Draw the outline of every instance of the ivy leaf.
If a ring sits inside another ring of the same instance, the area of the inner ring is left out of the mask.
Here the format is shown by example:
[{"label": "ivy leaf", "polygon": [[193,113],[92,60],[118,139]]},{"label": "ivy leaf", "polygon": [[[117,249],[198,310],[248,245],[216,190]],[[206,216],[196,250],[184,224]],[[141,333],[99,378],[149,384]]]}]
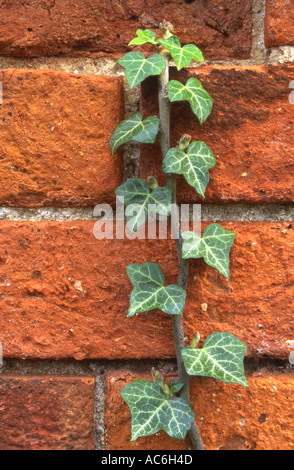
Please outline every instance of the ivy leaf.
[{"label": "ivy leaf", "polygon": [[152,310],[158,308],[167,314],[176,315],[182,315],[186,297],[186,291],[177,285],[170,285],[164,287],[165,280],[161,268],[155,263],[147,262],[143,264],[130,264],[126,269],[129,278],[134,287],[130,299],[130,307],[127,316],[131,317],[138,313]]},{"label": "ivy leaf", "polygon": [[118,63],[125,68],[126,78],[128,82],[131,89],[140,83],[148,77],[152,75],[158,75],[162,73],[166,66],[166,61],[162,56],[158,54],[154,54],[147,58],[139,51],[134,51],[128,53],[119,60]]},{"label": "ivy leaf", "polygon": [[170,381],[169,386],[170,391],[172,394],[176,394],[178,392],[183,388],[184,384],[182,383],[178,380],[172,380],[174,381]]},{"label": "ivy leaf", "polygon": [[[147,183],[143,179],[137,178],[129,178],[126,182],[117,188],[115,192],[119,200],[127,206],[126,214],[127,224],[130,234],[133,234],[145,223],[148,218],[148,211],[151,210],[157,214],[169,216],[171,212],[172,192],[168,187],[156,187],[151,193]],[[157,207],[149,207],[152,205]]]},{"label": "ivy leaf", "polygon": [[216,163],[214,155],[210,148],[203,142],[199,141],[195,141],[190,144],[186,153],[182,150],[178,148],[173,148],[168,151],[163,162],[162,169],[165,173],[171,173],[183,175],[189,185],[193,186],[197,193],[204,197],[205,190],[209,181],[209,175],[208,170],[214,167]]},{"label": "ivy leaf", "polygon": [[183,242],[182,253],[183,259],[194,258],[203,258],[208,265],[214,267],[221,273],[228,278],[230,274],[229,271],[229,258],[230,250],[235,239],[236,235],[232,232],[223,228],[218,224],[214,223],[209,225],[203,232],[202,239],[196,232],[188,231],[182,233]]},{"label": "ivy leaf", "polygon": [[182,351],[182,355],[185,367],[189,375],[212,377],[227,383],[236,383],[247,387],[247,381],[244,372],[244,367],[243,363],[245,354],[247,347],[237,338],[233,334],[225,333],[213,333],[205,341],[202,349],[190,347],[185,347]]},{"label": "ivy leaf", "polygon": [[132,140],[141,143],[154,143],[159,129],[159,125],[160,121],[158,117],[154,116],[149,117],[142,121],[142,116],[141,112],[137,112],[128,119],[120,123],[116,128],[111,138],[110,142],[110,146],[113,154],[117,151],[118,147]]},{"label": "ivy leaf", "polygon": [[190,78],[185,85],[176,80],[171,80],[168,85],[168,91],[170,102],[187,100],[190,104],[193,112],[195,113],[199,120],[201,124],[205,121],[211,112],[213,101],[209,94],[205,91],[200,82],[195,78]]},{"label": "ivy leaf", "polygon": [[160,430],[164,430],[170,437],[183,440],[194,422],[194,412],[189,402],[182,398],[177,397],[169,398],[163,391],[158,384],[145,380],[139,379],[125,386],[122,390],[121,394],[130,409],[132,420],[131,428],[132,436],[131,440],[133,441],[140,437],[147,436],[157,433]]},{"label": "ivy leaf", "polygon": [[189,66],[192,60],[196,60],[199,62],[203,62],[203,57],[202,53],[199,48],[194,45],[190,44],[186,45],[182,47],[179,39],[175,36],[171,36],[170,38],[164,39],[159,39],[158,42],[171,52],[172,57],[177,65],[177,69],[180,70],[185,66]]},{"label": "ivy leaf", "polygon": [[156,37],[156,33],[148,29],[142,30],[143,29],[139,29],[136,31],[136,35],[139,36],[130,41],[129,46],[134,45],[142,45],[148,43],[155,44],[153,45],[157,44]]}]

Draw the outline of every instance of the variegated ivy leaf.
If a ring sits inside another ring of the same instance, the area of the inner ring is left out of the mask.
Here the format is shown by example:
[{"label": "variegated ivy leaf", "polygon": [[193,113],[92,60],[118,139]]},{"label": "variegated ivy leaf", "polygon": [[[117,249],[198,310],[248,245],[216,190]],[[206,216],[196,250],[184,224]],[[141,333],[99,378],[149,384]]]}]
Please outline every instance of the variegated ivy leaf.
[{"label": "variegated ivy leaf", "polygon": [[150,43],[154,45],[157,44],[156,37],[156,33],[148,29],[142,30],[143,29],[138,29],[136,32],[137,38],[134,38],[131,42],[130,40],[129,46],[134,45],[142,45],[148,43]]},{"label": "variegated ivy leaf", "polygon": [[159,125],[160,121],[158,117],[154,116],[149,117],[142,121],[142,116],[141,112],[137,112],[128,119],[120,123],[116,128],[111,138],[110,142],[110,146],[113,154],[117,151],[118,147],[128,142],[133,140],[140,143],[154,143],[159,129]]},{"label": "variegated ivy leaf", "polygon": [[119,200],[127,206],[126,213],[127,226],[131,235],[135,233],[146,221],[148,218],[148,212],[151,211],[157,214],[169,216],[171,212],[172,192],[168,187],[157,187],[150,192],[150,189],[148,185],[143,179],[137,178],[129,178],[126,182],[117,188],[115,192]]},{"label": "variegated ivy leaf", "polygon": [[169,386],[170,391],[172,394],[176,394],[177,393],[183,388],[184,384],[178,380],[172,380],[174,381],[170,381]]},{"label": "variegated ivy leaf", "polygon": [[121,393],[122,397],[130,408],[132,419],[131,423],[132,441],[140,437],[147,436],[157,433],[160,430],[164,430],[170,437],[183,440],[194,422],[194,412],[189,402],[182,398],[176,397],[171,398],[165,394],[158,384],[145,380],[139,379],[127,385],[123,388]]},{"label": "variegated ivy leaf", "polygon": [[190,78],[185,85],[176,80],[171,80],[168,85],[168,91],[170,102],[187,100],[190,104],[193,112],[195,113],[199,120],[201,124],[205,121],[211,112],[213,101],[209,94],[205,91],[200,82],[195,78]]},{"label": "variegated ivy leaf", "polygon": [[185,303],[186,295],[186,291],[177,285],[170,285],[164,287],[165,280],[161,268],[155,263],[147,262],[143,264],[130,264],[126,269],[129,278],[134,287],[130,299],[130,307],[127,316],[131,317],[138,313],[152,310],[157,308],[168,314],[175,315],[182,315]]},{"label": "variegated ivy leaf", "polygon": [[139,51],[135,51],[128,53],[119,60],[118,63],[125,68],[125,72],[126,78],[131,89],[136,86],[148,77],[152,75],[158,75],[162,73],[166,66],[166,61],[162,56],[158,54],[154,54],[147,58]]},{"label": "variegated ivy leaf", "polygon": [[189,185],[193,186],[197,193],[204,197],[205,190],[209,180],[209,175],[208,170],[214,167],[216,163],[214,155],[210,148],[203,142],[199,141],[195,141],[190,144],[186,152],[178,148],[173,148],[168,151],[163,161],[162,170],[166,173],[171,173],[183,175]]},{"label": "variegated ivy leaf", "polygon": [[229,257],[230,251],[236,236],[234,233],[221,227],[219,224],[214,223],[205,228],[202,238],[196,233],[191,231],[182,232],[183,243],[182,250],[182,255],[183,259],[196,258],[203,258],[208,265],[214,267],[225,276],[228,278],[230,274],[229,271]]},{"label": "variegated ivy leaf", "polygon": [[178,70],[180,70],[184,67],[189,65],[193,59],[199,62],[203,62],[203,56],[201,50],[194,45],[189,44],[182,47],[179,39],[175,36],[171,36],[170,38],[164,39],[159,39],[158,42],[171,52],[172,57],[176,64]]},{"label": "variegated ivy leaf", "polygon": [[233,334],[225,333],[213,333],[205,341],[202,349],[190,347],[185,347],[182,351],[182,355],[185,367],[189,375],[212,377],[227,383],[236,383],[247,387],[247,382],[244,373],[244,358],[247,347],[237,338]]}]

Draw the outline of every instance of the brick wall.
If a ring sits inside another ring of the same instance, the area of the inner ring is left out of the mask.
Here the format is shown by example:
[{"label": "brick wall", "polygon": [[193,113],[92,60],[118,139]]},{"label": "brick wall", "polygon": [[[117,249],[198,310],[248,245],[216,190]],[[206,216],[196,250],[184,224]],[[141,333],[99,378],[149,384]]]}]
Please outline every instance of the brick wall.
[{"label": "brick wall", "polygon": [[0,377],[0,449],[189,449],[189,443],[169,439],[165,433],[130,443],[130,414],[120,395],[123,385],[136,378],[149,378],[151,366],[156,366],[169,378],[177,374],[170,316],[154,311],[127,320],[126,316],[131,288],[124,267],[133,262],[159,262],[169,283],[176,281],[177,265],[174,244],[167,240],[97,240],[92,232],[96,220],[92,209],[99,203],[115,204],[114,189],[129,177],[155,175],[161,183],[159,145],[146,146],[130,143],[115,156],[110,155],[109,140],[115,127],[122,119],[140,109],[145,115],[158,112],[153,94],[157,81],[149,78],[141,88],[129,91],[117,61],[127,50],[126,46],[138,28],[156,29],[162,19],[173,22],[183,42],[197,42],[207,61],[203,66],[172,74],[173,78],[185,81],[189,76],[197,76],[215,100],[211,117],[200,128],[184,103],[172,105],[172,144],[184,131],[205,142],[216,152],[217,166],[212,171],[206,199],[197,198],[182,178],[178,178],[179,201],[185,203],[202,203],[203,229],[209,221],[218,221],[238,235],[231,255],[231,276],[229,281],[197,259],[192,262],[184,317],[185,335],[190,338],[196,328],[204,339],[212,331],[227,331],[235,334],[248,345],[246,367],[249,389],[223,384],[207,378],[192,378],[191,399],[207,449],[293,449],[293,392],[294,378],[289,356],[294,347],[293,298],[294,294],[293,250],[294,180],[293,148],[294,102],[290,96],[294,73],[294,1],[253,0],[135,0],[79,0],[0,0],[0,79],[4,98],[0,107],[0,337],[4,359]]}]

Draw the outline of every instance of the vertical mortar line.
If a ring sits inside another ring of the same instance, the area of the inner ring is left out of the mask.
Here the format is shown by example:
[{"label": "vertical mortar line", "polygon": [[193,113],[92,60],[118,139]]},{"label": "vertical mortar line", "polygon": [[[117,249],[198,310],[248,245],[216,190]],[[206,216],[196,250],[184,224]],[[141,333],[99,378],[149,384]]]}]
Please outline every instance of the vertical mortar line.
[{"label": "vertical mortar line", "polygon": [[265,10],[266,6],[265,4],[266,0],[253,0],[252,13],[252,41],[251,60],[256,64],[264,64],[267,59],[267,50],[264,43],[265,19]]},{"label": "vertical mortar line", "polygon": [[102,370],[101,372],[97,374],[95,379],[94,402],[94,446],[95,450],[104,450],[104,438],[105,428],[104,424],[105,410],[105,400],[104,379],[103,377],[104,373]]}]

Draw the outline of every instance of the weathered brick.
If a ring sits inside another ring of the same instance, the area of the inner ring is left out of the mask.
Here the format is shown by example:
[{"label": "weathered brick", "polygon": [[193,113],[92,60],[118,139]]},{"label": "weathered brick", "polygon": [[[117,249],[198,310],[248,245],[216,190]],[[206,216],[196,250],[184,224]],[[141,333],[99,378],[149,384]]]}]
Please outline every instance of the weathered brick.
[{"label": "weathered brick", "polygon": [[94,403],[94,378],[90,377],[23,376],[1,376],[0,381],[0,450],[89,450],[94,448],[94,421],[93,417]]},{"label": "weathered brick", "polygon": [[[174,243],[167,240],[96,240],[92,234],[94,222],[79,221],[62,224],[51,222],[0,222],[0,262],[1,266],[0,283],[0,339],[5,357],[38,358],[74,358],[78,359],[95,358],[112,359],[141,358],[164,358],[174,357],[171,317],[158,311],[147,312],[130,319],[126,318],[132,288],[125,271],[126,266],[132,263],[157,262],[162,268],[168,285],[176,282],[178,265]],[[188,295],[183,317],[187,337],[199,331],[203,340],[212,331],[227,331],[235,334],[248,345],[248,355],[270,356],[287,359],[289,355],[287,340],[293,339],[293,253],[294,233],[292,223],[254,223],[230,222],[221,225],[237,234],[231,257],[231,278],[227,280],[201,260],[192,260],[190,276],[187,289]],[[208,304],[206,313],[200,308],[203,303]]]},{"label": "weathered brick", "polygon": [[[231,274],[229,280],[219,275],[216,270],[207,268],[203,260],[192,260],[191,265],[191,276],[187,287],[188,295],[186,313],[184,319],[186,334],[190,337],[199,330],[200,325],[204,335],[200,332],[203,339],[210,333],[217,331],[228,331],[233,333],[248,345],[250,355],[254,354],[263,356],[267,355],[288,358],[290,352],[287,346],[287,340],[291,340],[293,336],[293,310],[292,301],[294,294],[294,286],[293,253],[294,233],[292,224],[264,223],[221,223],[222,226],[236,233],[236,240],[231,252],[230,267]],[[207,310],[203,311],[201,305],[207,303]]]},{"label": "weathered brick", "polygon": [[[178,75],[174,70],[171,76],[185,83],[188,78],[193,77],[198,78],[214,100],[213,112],[201,127],[188,102],[181,102],[172,104],[172,146],[177,146],[179,138],[185,133],[191,134],[193,140],[203,140],[215,152],[217,163],[214,169],[210,170],[211,180],[207,188],[205,200],[195,192],[193,188],[186,183],[183,177],[178,178],[178,189],[179,199],[184,202],[201,201],[218,203],[235,202],[292,202],[294,197],[294,167],[292,151],[294,143],[293,131],[294,121],[294,107],[289,101],[289,84],[294,78],[294,66],[257,66],[235,67],[221,66],[205,67],[182,72]],[[144,144],[141,156],[141,177],[145,178],[152,173],[164,185],[164,176],[161,171],[161,157],[158,143],[151,146]],[[143,87],[143,112],[149,115],[157,112],[156,81],[152,79],[147,81]]]},{"label": "weathered brick", "polygon": [[144,28],[158,29],[159,23],[166,19],[174,24],[184,43],[197,41],[199,47],[203,49],[207,58],[221,59],[236,58],[249,58],[251,48],[252,6],[252,1],[231,0],[229,9],[225,0],[212,0],[197,2],[182,0],[123,0],[101,0],[94,2],[90,0],[80,0],[77,4],[76,0],[27,0],[20,2],[16,0],[10,0],[0,3],[1,16],[0,21],[0,54],[5,55],[33,57],[64,54],[97,56],[113,54],[118,55],[127,51],[127,45],[134,36],[137,28]]},{"label": "weathered brick", "polygon": [[266,0],[265,30],[265,43],[266,47],[282,46],[289,45],[294,45],[294,0]]},{"label": "weathered brick", "polygon": [[[230,384],[225,384],[210,378],[191,378],[191,401],[206,450],[293,450],[294,446],[293,435],[294,416],[292,402],[294,379],[294,373],[282,374],[262,370],[248,377],[248,388]],[[106,431],[105,442],[107,450],[180,450],[189,449],[189,440],[181,441],[170,438],[163,430],[154,436],[140,438],[130,443],[131,433],[131,417],[127,406],[120,395],[121,390],[127,383],[140,378],[151,380],[151,376],[145,373],[133,372],[125,370],[118,371],[110,370],[105,377],[106,404],[105,409],[105,419]],[[167,381],[176,377],[170,374],[166,374]]]},{"label": "weathered brick", "polygon": [[92,206],[99,202],[113,203],[115,199],[114,189],[122,182],[123,166],[121,155],[112,156],[109,145],[110,138],[116,126],[123,118],[123,83],[121,78],[70,74],[44,70],[35,71],[10,69],[0,71],[0,78],[3,88],[3,103],[0,107],[0,171],[1,175],[0,204],[32,207],[48,205],[69,206]]}]

